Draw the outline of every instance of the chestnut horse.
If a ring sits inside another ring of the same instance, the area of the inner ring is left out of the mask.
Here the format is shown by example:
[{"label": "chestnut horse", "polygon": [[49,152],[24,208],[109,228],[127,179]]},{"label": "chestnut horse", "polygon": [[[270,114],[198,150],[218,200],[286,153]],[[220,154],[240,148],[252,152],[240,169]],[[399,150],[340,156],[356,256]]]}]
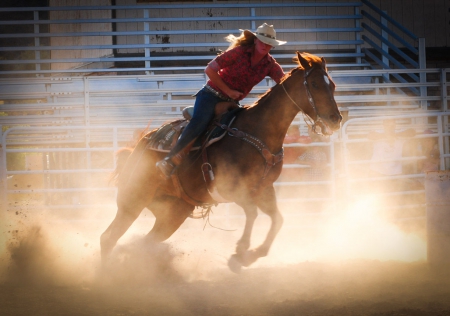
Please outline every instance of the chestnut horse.
[{"label": "chestnut horse", "polygon": [[[129,156],[118,176],[117,213],[113,221],[100,238],[102,261],[103,265],[119,239],[128,229],[145,207],[152,211],[156,219],[153,227],[145,238],[152,242],[161,242],[169,238],[193,211],[196,206],[218,202],[233,202],[242,207],[246,216],[246,221],[242,236],[236,245],[236,253],[232,255],[228,263],[232,271],[239,272],[242,266],[248,266],[259,258],[267,255],[274,240],[283,223],[283,219],[278,208],[273,184],[279,176],[282,170],[283,141],[290,125],[300,110],[306,121],[316,133],[330,135],[340,128],[341,116],[334,98],[335,86],[327,72],[325,59],[310,54],[297,52],[298,67],[287,73],[280,83],[274,86],[252,105],[242,109],[237,115],[231,126],[226,136],[206,148],[209,165],[214,174],[214,194],[210,193],[202,173],[203,162],[198,151],[191,151],[177,170],[177,179],[185,194],[181,195],[175,181],[163,180],[154,164],[167,154],[146,148],[149,140],[155,131],[142,138]],[[270,217],[271,225],[264,241],[259,247],[250,250],[250,239],[258,208]]]}]

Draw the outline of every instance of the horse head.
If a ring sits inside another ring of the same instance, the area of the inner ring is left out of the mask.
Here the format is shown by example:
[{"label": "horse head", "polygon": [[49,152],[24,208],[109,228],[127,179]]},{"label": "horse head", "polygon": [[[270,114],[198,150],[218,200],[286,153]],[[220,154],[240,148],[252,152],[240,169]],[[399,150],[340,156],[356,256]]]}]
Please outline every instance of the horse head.
[{"label": "horse head", "polygon": [[325,59],[317,56],[306,53],[301,53],[297,52],[297,60],[299,64],[298,69],[303,69],[303,85],[307,95],[303,95],[302,99],[307,98],[307,102],[301,102],[301,106],[297,105],[308,118],[310,118],[312,130],[316,133],[326,135],[330,135],[335,131],[339,129],[342,118],[334,97],[335,85],[328,73]]}]

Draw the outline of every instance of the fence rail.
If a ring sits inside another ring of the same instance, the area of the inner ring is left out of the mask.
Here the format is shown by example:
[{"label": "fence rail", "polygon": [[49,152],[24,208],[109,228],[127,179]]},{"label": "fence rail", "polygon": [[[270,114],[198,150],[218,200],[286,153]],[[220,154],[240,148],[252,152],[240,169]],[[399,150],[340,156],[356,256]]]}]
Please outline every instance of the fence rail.
[{"label": "fence rail", "polygon": [[[280,179],[275,183],[281,203],[299,204],[312,203],[336,203],[343,197],[350,200],[377,196],[377,201],[386,201],[396,199],[395,203],[391,201],[386,204],[399,210],[397,214],[399,218],[424,217],[424,196],[423,179],[426,173],[420,168],[422,161],[428,158],[424,152],[423,141],[427,139],[434,140],[440,153],[437,168],[443,170],[450,168],[450,143],[449,112],[425,113],[350,119],[343,125],[341,133],[332,138],[330,142],[305,144],[296,142],[285,145],[285,151],[320,147],[326,151],[327,161],[323,167],[326,175],[322,180],[306,179],[301,171],[311,168],[294,159],[286,162]],[[72,207],[88,207],[100,197],[102,202],[114,203],[115,188],[108,184],[108,175],[115,167],[114,153],[125,144],[119,135],[134,128],[129,126],[73,126],[68,127],[13,127],[4,133],[2,139],[4,144],[11,143],[7,140],[22,135],[32,136],[42,140],[42,144],[33,139],[28,146],[4,146],[1,155],[1,172],[6,180],[2,187],[2,200],[9,203],[8,208],[22,207],[21,202],[25,201],[28,207],[68,208]],[[416,135],[408,139],[409,144],[407,154],[388,162],[400,162],[405,166],[400,174],[380,176],[367,173],[374,161],[370,157],[372,143],[368,139],[368,134],[373,131],[382,129],[383,119],[396,119],[398,129],[411,128],[416,131]],[[374,183],[383,183],[385,189],[387,182],[396,181],[396,190],[382,191],[374,190]],[[78,134],[71,142],[54,143],[56,134],[63,139]],[[103,142],[92,142],[92,135],[103,133]],[[309,192],[305,189],[316,188],[316,194],[302,195],[298,192]],[[368,191],[361,192],[365,188],[372,188]]]},{"label": "fence rail", "polygon": [[[146,126],[156,128],[166,121],[181,118],[181,111],[184,107],[193,105],[194,100],[192,96],[206,83],[205,74],[186,74],[180,75],[168,74],[166,75],[68,77],[46,78],[0,79],[0,95],[4,102],[0,106],[0,123],[4,128],[27,125],[38,126],[103,125],[108,124]],[[330,73],[337,85],[335,98],[342,111],[350,117],[430,110],[441,111],[449,111],[448,94],[449,69],[430,69],[418,70],[414,69],[388,70],[335,70]],[[401,75],[406,73],[424,76],[427,80],[423,82],[373,82],[373,79],[384,75]],[[241,104],[250,104],[273,86],[274,82],[268,78],[257,85]],[[424,91],[423,95],[416,95],[410,92],[411,88]],[[296,124],[302,124],[300,115],[296,120]]]},{"label": "fence rail", "polygon": [[[2,185],[2,199],[10,209],[23,207],[20,201],[26,201],[29,208],[39,208],[43,207],[52,208],[88,207],[101,196],[100,204],[107,200],[110,204],[114,203],[115,187],[109,183],[108,178],[116,166],[115,153],[122,147],[127,145],[126,141],[121,141],[122,134],[135,128],[131,126],[98,126],[87,128],[83,126],[73,126],[69,127],[14,127],[9,129],[3,134],[2,141],[6,144],[10,144],[9,138],[15,139],[18,135],[35,136],[36,140],[31,140],[29,146],[22,144],[18,146],[13,145],[4,147],[1,156],[0,172],[6,180]],[[334,183],[335,167],[334,143],[314,143],[306,145],[297,143],[287,145],[287,151],[293,148],[317,146],[323,147],[328,152],[329,160],[325,165],[330,171],[328,177],[317,181],[281,178],[275,186],[279,189],[315,185],[325,187],[331,194],[327,196],[305,196],[301,198],[284,193],[284,198],[279,199],[282,203],[286,201],[319,202],[330,201],[335,193]],[[291,175],[294,170],[309,168],[298,163],[291,163],[285,167]],[[93,135],[103,133],[103,142],[92,142]],[[72,140],[59,143],[55,142],[55,137]],[[128,143],[133,143],[137,140],[129,136]]]}]

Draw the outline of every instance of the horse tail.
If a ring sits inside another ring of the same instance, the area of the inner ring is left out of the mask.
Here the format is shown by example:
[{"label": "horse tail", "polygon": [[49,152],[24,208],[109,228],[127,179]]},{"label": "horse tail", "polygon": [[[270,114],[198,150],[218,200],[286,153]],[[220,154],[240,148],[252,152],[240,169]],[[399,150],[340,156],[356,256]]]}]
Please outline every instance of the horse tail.
[{"label": "horse tail", "polygon": [[112,173],[111,174],[109,180],[110,184],[113,181],[116,186],[117,184],[119,175],[123,169],[128,158],[131,154],[134,148],[129,147],[125,147],[118,150],[115,155],[116,155],[116,167]]},{"label": "horse tail", "polygon": [[157,128],[149,132],[149,124],[145,129],[141,130],[136,130],[134,136],[134,140],[125,147],[118,150],[115,155],[117,159],[116,160],[116,167],[109,177],[109,183],[113,182],[116,186],[118,185],[119,177],[124,167],[127,160],[131,154],[138,146],[144,136],[148,137],[155,132],[156,132]]}]

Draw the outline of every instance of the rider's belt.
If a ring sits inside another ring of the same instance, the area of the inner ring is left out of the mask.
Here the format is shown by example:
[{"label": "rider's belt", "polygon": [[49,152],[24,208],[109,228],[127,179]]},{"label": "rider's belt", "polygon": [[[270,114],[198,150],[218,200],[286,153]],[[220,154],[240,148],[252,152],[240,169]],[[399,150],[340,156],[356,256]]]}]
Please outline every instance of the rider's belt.
[{"label": "rider's belt", "polygon": [[216,90],[207,84],[203,86],[205,87],[204,88],[213,94],[225,101],[227,101],[236,102],[236,101],[232,99],[220,92]]}]

